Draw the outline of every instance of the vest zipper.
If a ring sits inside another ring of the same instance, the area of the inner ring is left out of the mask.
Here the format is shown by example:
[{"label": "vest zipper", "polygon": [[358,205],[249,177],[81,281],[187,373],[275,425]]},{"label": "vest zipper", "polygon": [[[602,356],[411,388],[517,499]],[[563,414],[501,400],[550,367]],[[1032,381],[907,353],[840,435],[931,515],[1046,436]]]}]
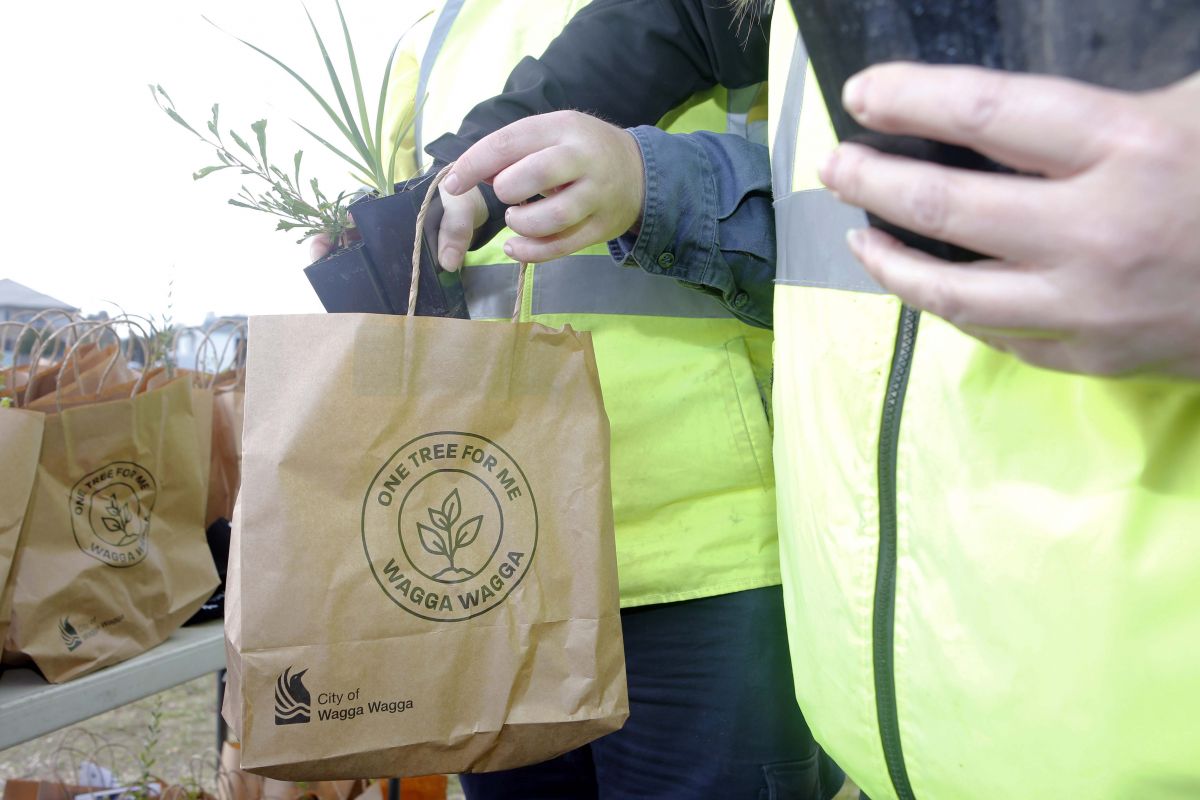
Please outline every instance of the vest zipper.
[{"label": "vest zipper", "polygon": [[873,661],[877,716],[887,770],[899,800],[915,800],[904,762],[899,728],[894,675],[894,624],[897,560],[897,512],[896,489],[897,454],[900,425],[920,317],[919,311],[903,305],[900,315],[888,385],[881,418],[877,470],[879,505],[879,543],[873,617]]}]

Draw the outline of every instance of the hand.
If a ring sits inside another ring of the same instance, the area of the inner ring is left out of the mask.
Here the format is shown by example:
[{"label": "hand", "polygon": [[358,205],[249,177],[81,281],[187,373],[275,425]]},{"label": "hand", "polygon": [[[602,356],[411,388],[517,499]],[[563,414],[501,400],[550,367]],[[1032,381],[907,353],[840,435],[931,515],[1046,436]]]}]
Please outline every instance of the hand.
[{"label": "hand", "polygon": [[1064,371],[1111,375],[1147,372],[1200,379],[1200,115],[1200,73],[1164,89],[1141,93],[1116,92],[1063,79],[1009,74],[974,68],[892,64],[867,69],[846,84],[842,102],[860,124],[887,133],[912,135],[963,145],[1027,174],[1008,175],[971,172],[890,156],[853,143],[840,146],[821,167],[821,178],[840,198],[908,229],[994,257],[967,265],[948,263],[908,248],[879,230],[859,231],[849,236],[852,250],[878,282],[910,305],[928,310],[982,340],[1035,365]]},{"label": "hand", "polygon": [[438,187],[444,210],[439,229],[438,248],[438,259],[442,268],[448,271],[456,271],[462,267],[467,249],[474,235],[475,230],[487,220],[488,214],[487,204],[480,190],[474,186],[464,194],[456,196],[447,193],[444,184]]},{"label": "hand", "polygon": [[[475,229],[486,221],[487,215],[486,203],[480,192],[476,189],[457,197],[449,195],[439,186],[444,212],[439,229],[439,262],[443,269],[456,272],[463,264],[466,251],[472,239]],[[333,243],[327,234],[318,234],[310,238],[310,263],[314,263],[330,255],[334,249]],[[344,234],[343,245],[362,237],[353,227]]]},{"label": "hand", "polygon": [[[335,249],[334,245],[328,234],[315,234],[309,239],[310,255],[310,263],[315,263],[332,254]],[[351,227],[345,230],[341,237],[341,247],[347,247],[350,243],[361,240],[361,235],[356,228]]]},{"label": "hand", "polygon": [[[639,223],[642,212],[644,178],[640,149],[632,134],[595,118],[576,111],[560,111],[521,119],[479,141],[460,157],[442,186],[450,195],[460,195],[483,181],[491,183],[500,200],[513,206],[506,214],[506,224],[519,235],[508,242],[504,250],[512,259],[524,262],[543,262],[625,234]],[[544,198],[522,206],[517,205],[540,193]]]}]

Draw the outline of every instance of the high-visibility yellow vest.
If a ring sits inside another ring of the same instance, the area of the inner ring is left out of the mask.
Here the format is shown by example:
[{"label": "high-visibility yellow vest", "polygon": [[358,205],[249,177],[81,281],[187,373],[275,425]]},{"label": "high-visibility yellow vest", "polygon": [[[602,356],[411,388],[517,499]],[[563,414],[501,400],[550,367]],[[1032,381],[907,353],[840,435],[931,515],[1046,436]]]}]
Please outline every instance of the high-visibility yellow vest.
[{"label": "high-visibility yellow vest", "polygon": [[790,9],[778,7],[771,36],[770,111],[779,254],[775,302],[776,346],[774,406],[782,568],[798,700],[817,739],[873,800],[896,797],[924,800],[1200,798],[1200,383],[1086,377],[1041,370],[981,344],[931,314],[918,316],[876,286],[843,245],[846,227],[865,225],[865,217],[820,189],[815,166],[835,139]]},{"label": "high-visibility yellow vest", "polygon": [[[629,606],[684,600],[779,584],[770,429],[765,406],[770,374],[771,333],[740,323],[712,298],[667,278],[615,265],[603,244],[559,260],[528,266],[520,319],[591,331],[612,435],[612,484],[622,605]],[[581,0],[506,2],[449,0],[414,39],[423,45],[414,97],[425,97],[413,138],[414,152],[446,131],[454,131],[473,105],[500,92],[511,68],[526,54],[540,54],[576,11],[587,4]],[[486,246],[469,254],[462,276],[472,319],[509,319],[516,300],[518,266],[504,255],[502,245],[514,234],[505,230]],[[671,131],[751,132],[765,116],[765,92],[756,87],[734,92],[719,89],[694,98],[666,118]]]}]

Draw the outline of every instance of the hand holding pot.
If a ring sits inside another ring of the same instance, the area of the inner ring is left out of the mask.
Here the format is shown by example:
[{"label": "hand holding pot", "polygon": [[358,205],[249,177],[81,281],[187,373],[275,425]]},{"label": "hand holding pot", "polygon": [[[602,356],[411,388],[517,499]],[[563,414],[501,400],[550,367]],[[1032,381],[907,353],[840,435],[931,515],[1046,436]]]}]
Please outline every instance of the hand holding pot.
[{"label": "hand holding pot", "polygon": [[[315,263],[332,254],[336,248],[329,235],[321,233],[309,238],[309,253],[310,263]],[[342,236],[342,246],[346,246],[353,242],[361,240],[361,236],[355,228],[349,228]]]},{"label": "hand holding pot", "polygon": [[[506,224],[519,235],[508,242],[504,250],[513,259],[526,262],[543,262],[616,237],[634,228],[641,219],[644,181],[640,150],[632,134],[593,117],[576,111],[559,111],[522,119],[483,138],[460,157],[442,185],[446,193],[459,197],[482,181],[490,182],[500,200],[513,206],[506,214]],[[538,194],[544,198],[518,206]]]},{"label": "hand holding pot", "polygon": [[910,305],[930,311],[980,339],[1033,364],[1064,371],[1111,375],[1145,372],[1200,379],[1200,158],[1200,74],[1158,91],[1123,93],[1057,78],[1003,73],[975,68],[892,64],[868,69],[846,83],[842,103],[861,125],[887,133],[918,136],[968,147],[1026,174],[1012,175],[964,171],[887,155],[853,143],[840,146],[822,166],[821,178],[840,198],[905,228],[993,256],[967,265],[946,262],[909,248],[876,229],[850,235],[850,247],[877,281]]}]

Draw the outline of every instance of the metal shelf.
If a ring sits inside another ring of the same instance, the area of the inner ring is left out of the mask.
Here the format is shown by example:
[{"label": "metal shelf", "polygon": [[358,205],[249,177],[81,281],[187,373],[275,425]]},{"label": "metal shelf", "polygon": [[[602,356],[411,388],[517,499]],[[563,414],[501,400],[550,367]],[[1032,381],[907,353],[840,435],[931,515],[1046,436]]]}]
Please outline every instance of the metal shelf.
[{"label": "metal shelf", "polygon": [[225,669],[222,622],[217,620],[200,625],[180,629],[159,646],[135,658],[63,684],[50,684],[34,671],[26,669],[8,669],[0,674],[0,749],[7,748],[204,675]]}]

